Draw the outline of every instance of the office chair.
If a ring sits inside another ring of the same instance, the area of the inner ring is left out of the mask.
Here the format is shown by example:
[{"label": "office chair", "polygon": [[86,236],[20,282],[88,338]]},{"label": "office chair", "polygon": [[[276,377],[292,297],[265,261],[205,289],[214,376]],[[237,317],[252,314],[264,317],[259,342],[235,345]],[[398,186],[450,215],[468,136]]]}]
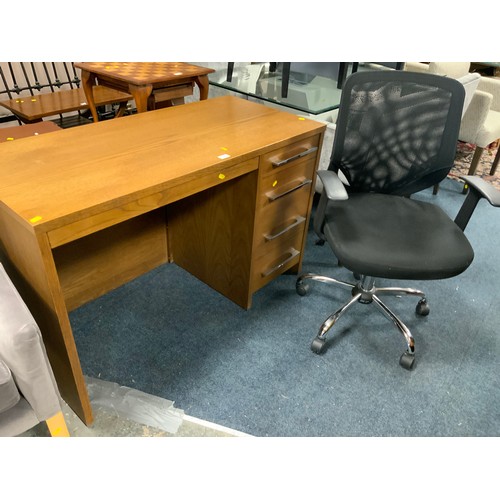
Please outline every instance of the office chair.
[{"label": "office chair", "polygon": [[312,351],[319,354],[325,351],[327,332],[351,306],[358,302],[362,304],[375,304],[395,325],[406,341],[407,349],[400,357],[400,365],[407,370],[413,369],[415,358],[415,342],[410,330],[379,297],[386,295],[405,295],[419,297],[416,313],[425,317],[430,311],[425,292],[411,288],[375,287],[375,279],[437,280],[456,276],[467,269],[474,257],[473,249],[463,232],[479,200],[484,197],[494,206],[500,206],[500,192],[482,179],[472,176],[464,176],[471,189],[454,221],[436,205],[411,199],[412,194],[435,185],[444,179],[453,165],[464,99],[464,86],[457,80],[431,74],[396,71],[355,72],[346,81],[343,90],[329,169],[317,172],[324,184],[314,218],[314,229],[322,243],[327,242],[341,265],[353,272],[358,283],[349,283],[329,277],[308,273],[298,276],[295,289],[299,295],[307,295],[309,280],[339,285],[349,289],[352,295],[349,301],[324,321],[311,345]]}]

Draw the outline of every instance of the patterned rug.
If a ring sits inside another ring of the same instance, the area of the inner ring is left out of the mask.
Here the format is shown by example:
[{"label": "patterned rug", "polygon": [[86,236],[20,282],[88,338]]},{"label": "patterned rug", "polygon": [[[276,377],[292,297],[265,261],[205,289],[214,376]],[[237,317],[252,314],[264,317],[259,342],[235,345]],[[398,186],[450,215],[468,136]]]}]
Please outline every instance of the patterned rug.
[{"label": "patterned rug", "polygon": [[[458,144],[454,167],[449,173],[448,177],[463,182],[458,177],[461,175],[467,175],[474,152],[475,146],[467,143],[459,142]],[[500,189],[500,165],[493,177],[489,175],[490,170],[497,151],[496,145],[495,147],[485,148],[475,174],[481,177],[492,184],[498,189]]]}]

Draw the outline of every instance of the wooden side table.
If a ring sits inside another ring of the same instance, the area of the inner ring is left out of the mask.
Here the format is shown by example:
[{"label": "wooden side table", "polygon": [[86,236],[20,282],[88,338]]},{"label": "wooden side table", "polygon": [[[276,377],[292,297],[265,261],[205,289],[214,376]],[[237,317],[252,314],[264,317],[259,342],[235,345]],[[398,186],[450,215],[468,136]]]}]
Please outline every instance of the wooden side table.
[{"label": "wooden side table", "polygon": [[185,96],[192,94],[194,83],[199,87],[201,101],[207,99],[209,87],[208,74],[213,73],[213,69],[180,62],[81,62],[74,65],[82,70],[82,83],[93,118],[97,122],[98,118],[91,90],[92,86],[97,84],[128,92],[133,96],[138,113],[177,103],[183,102]]}]

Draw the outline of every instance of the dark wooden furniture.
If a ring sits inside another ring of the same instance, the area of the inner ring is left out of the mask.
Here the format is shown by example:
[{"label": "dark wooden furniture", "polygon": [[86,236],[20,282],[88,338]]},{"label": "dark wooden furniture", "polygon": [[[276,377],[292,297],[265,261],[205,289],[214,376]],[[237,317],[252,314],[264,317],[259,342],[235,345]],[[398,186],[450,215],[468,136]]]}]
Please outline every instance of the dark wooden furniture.
[{"label": "dark wooden furniture", "polygon": [[300,272],[312,201],[313,189],[325,125],[238,98],[226,96],[92,124],[0,145],[0,246],[3,250],[2,262],[8,262],[16,272],[11,274],[40,327],[62,396],[86,424],[92,424],[93,417],[68,314],[73,309],[162,264],[174,262],[243,308],[250,308],[253,293],[286,271]]},{"label": "dark wooden furniture", "polygon": [[209,89],[208,74],[213,73],[213,69],[180,62],[81,62],[74,65],[82,70],[82,83],[90,105],[94,121],[99,121],[90,90],[94,84],[128,92],[133,96],[138,113],[185,102],[184,97],[192,94],[194,83],[199,87],[201,101],[207,99]]}]

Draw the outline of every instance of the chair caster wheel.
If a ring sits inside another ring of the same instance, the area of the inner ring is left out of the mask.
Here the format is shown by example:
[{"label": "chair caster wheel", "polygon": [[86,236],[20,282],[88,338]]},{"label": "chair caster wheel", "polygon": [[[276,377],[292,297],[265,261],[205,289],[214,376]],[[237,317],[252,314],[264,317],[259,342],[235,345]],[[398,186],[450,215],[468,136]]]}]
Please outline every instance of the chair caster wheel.
[{"label": "chair caster wheel", "polygon": [[324,351],[325,347],[325,339],[323,339],[316,337],[311,344],[311,350],[317,354],[321,354]]},{"label": "chair caster wheel", "polygon": [[297,281],[296,284],[296,290],[297,294],[301,296],[305,296],[307,293],[309,289],[309,285],[305,284],[301,281]]},{"label": "chair caster wheel", "polygon": [[400,358],[399,363],[402,367],[408,370],[412,370],[415,360],[415,356],[406,352],[402,354]]},{"label": "chair caster wheel", "polygon": [[416,313],[421,316],[426,316],[430,313],[430,308],[425,299],[421,299],[418,303],[416,307]]}]

